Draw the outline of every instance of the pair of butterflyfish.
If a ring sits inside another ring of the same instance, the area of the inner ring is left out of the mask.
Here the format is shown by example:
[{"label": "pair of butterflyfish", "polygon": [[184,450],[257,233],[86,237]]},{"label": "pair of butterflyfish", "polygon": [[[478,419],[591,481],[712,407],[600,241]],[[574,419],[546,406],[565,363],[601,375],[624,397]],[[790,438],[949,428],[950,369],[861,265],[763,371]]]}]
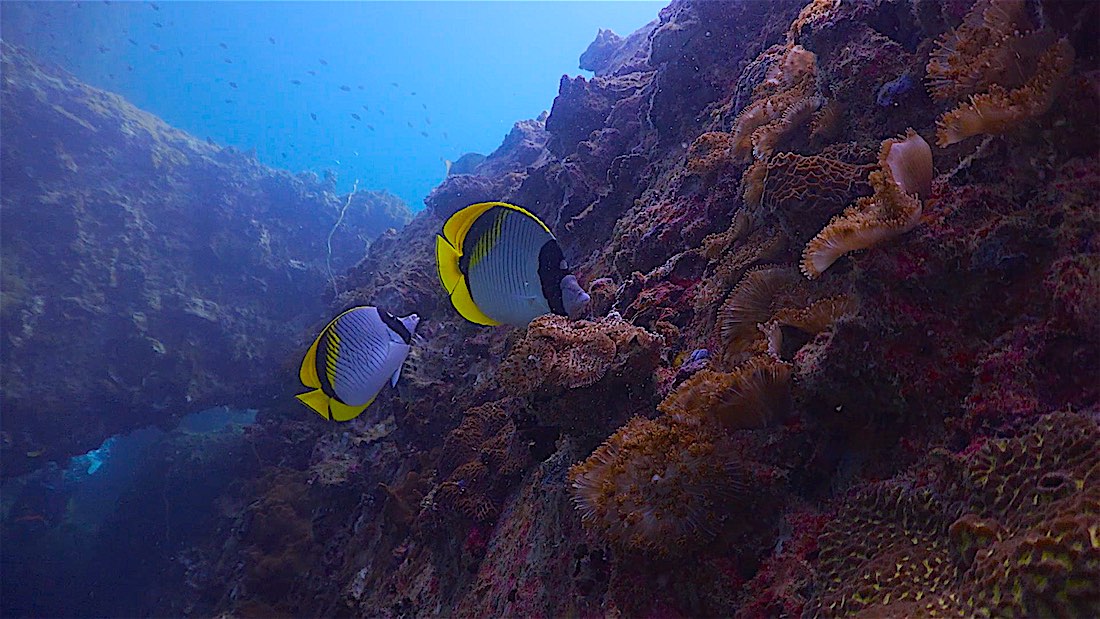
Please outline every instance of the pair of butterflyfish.
[{"label": "pair of butterflyfish", "polygon": [[[500,202],[472,204],[449,217],[435,243],[439,277],[455,309],[466,319],[478,324],[525,326],[536,317],[550,313],[575,317],[587,307],[589,299],[568,267],[555,237],[544,223],[522,207]],[[355,418],[373,402],[388,380],[395,387],[419,319],[414,313],[401,319],[375,307],[357,307],[340,314],[324,328],[305,355],[300,372],[301,382],[314,390],[296,397],[328,420],[345,421]]]}]

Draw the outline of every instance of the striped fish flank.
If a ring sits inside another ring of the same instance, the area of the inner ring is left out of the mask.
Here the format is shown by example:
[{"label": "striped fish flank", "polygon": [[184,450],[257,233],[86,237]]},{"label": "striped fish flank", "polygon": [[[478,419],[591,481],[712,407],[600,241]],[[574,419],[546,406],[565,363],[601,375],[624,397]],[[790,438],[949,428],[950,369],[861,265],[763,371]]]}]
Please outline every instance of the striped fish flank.
[{"label": "striped fish flank", "polygon": [[410,350],[410,342],[418,320],[415,314],[399,319],[384,311],[374,307],[365,306],[353,308],[339,315],[325,327],[307,352],[299,375],[304,385],[315,388],[310,392],[299,395],[298,399],[327,419],[346,421],[357,416],[372,403],[387,381],[395,385],[402,365]]},{"label": "striped fish flank", "polygon": [[502,323],[524,325],[534,318],[552,312],[543,292],[539,276],[539,258],[543,245],[553,241],[553,237],[536,221],[516,211],[496,207],[487,211],[473,225],[465,240],[462,254],[470,256],[466,270],[466,275],[472,299],[485,314]]}]

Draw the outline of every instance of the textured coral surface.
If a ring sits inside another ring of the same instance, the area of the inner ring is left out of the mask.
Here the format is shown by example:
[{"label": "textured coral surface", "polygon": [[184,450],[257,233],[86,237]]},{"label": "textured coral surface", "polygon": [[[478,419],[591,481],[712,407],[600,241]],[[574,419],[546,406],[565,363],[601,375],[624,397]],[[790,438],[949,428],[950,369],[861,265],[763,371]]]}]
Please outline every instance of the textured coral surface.
[{"label": "textured coral surface", "polygon": [[[236,616],[817,616],[1098,616],[1098,434],[1100,354],[1096,317],[1100,218],[1098,3],[995,0],[788,0],[766,3],[676,0],[640,33],[624,38],[602,32],[582,60],[597,76],[564,78],[549,115],[519,123],[498,151],[443,181],[411,224],[374,242],[366,258],[344,273],[333,307],[369,301],[421,314],[423,334],[395,392],[386,391],[363,418],[333,429],[283,401],[263,406],[250,440],[264,466],[236,490],[253,505],[212,538],[219,595],[207,596],[204,610]],[[549,224],[594,303],[581,320],[544,316],[523,329],[483,329],[457,318],[435,278],[431,236],[455,209],[486,198],[523,204]],[[943,115],[981,93],[1003,94],[1012,110],[992,129],[939,148],[935,140]],[[803,277],[803,252],[823,231],[845,226],[874,234],[840,247]]]}]

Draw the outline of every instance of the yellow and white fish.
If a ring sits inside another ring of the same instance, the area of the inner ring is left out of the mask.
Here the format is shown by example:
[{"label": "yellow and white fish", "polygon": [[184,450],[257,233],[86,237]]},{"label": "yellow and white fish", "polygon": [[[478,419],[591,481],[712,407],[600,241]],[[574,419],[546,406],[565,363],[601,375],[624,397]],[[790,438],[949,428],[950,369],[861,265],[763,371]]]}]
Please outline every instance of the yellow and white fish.
[{"label": "yellow and white fish", "polygon": [[372,403],[387,381],[394,387],[398,380],[419,320],[415,313],[399,318],[376,307],[362,306],[347,310],[339,315],[326,326],[307,351],[300,370],[300,378],[303,384],[314,389],[296,397],[327,420],[347,421],[355,418]]},{"label": "yellow and white fish", "polygon": [[477,324],[526,326],[533,318],[549,313],[576,316],[588,306],[589,298],[570,272],[559,245],[547,226],[534,215],[521,207],[501,202],[489,202],[471,205],[452,215],[443,226],[443,235],[437,235],[437,264],[441,281],[457,311],[468,320]]}]

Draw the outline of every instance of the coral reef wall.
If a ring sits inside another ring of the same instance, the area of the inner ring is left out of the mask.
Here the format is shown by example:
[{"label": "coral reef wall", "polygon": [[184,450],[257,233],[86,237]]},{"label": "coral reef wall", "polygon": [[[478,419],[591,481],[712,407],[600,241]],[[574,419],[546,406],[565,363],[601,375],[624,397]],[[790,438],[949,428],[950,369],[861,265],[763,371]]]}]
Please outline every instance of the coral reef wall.
[{"label": "coral reef wall", "polygon": [[[152,424],[170,426],[183,414],[220,404],[259,405],[258,394],[283,393],[295,372],[289,361],[312,325],[325,317],[332,293],[328,268],[337,273],[359,261],[371,239],[391,227],[400,227],[412,216],[407,207],[392,195],[370,192],[336,197],[331,186],[311,175],[295,176],[266,168],[249,155],[196,139],[135,108],[118,96],[85,86],[61,70],[40,65],[22,51],[4,43],[2,51],[2,197],[0,201],[0,313],[3,427],[2,468],[5,477],[94,448],[109,435]],[[328,241],[330,232],[345,205],[345,218]]]},{"label": "coral reef wall", "polygon": [[[398,312],[419,311],[426,336],[397,391],[380,398],[366,419],[333,430],[309,429],[270,409],[253,437],[261,453],[281,453],[286,484],[255,483],[264,500],[280,500],[299,474],[314,475],[308,501],[343,501],[340,516],[318,504],[308,545],[269,551],[262,542],[276,524],[244,516],[219,578],[230,584],[218,607],[235,612],[377,616],[836,616],[1100,615],[1096,581],[1097,344],[1097,213],[1098,5],[1089,2],[824,0],[767,3],[680,0],[661,11],[658,21],[627,38],[603,31],[580,60],[596,77],[564,77],[549,116],[519,123],[498,151],[446,178],[410,226],[375,243],[368,258],[348,273],[338,306],[371,300]],[[551,226],[594,300],[585,321],[543,318],[520,330],[478,328],[457,318],[434,279],[431,236],[456,209],[480,200],[509,200],[531,209]],[[269,589],[249,561],[303,566],[287,596]]]}]

